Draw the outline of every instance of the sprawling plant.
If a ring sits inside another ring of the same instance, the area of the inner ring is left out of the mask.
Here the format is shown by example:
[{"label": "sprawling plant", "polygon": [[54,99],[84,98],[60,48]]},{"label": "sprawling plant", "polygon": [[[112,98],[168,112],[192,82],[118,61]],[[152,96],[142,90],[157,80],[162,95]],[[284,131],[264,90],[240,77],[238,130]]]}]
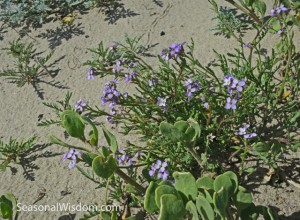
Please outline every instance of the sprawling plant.
[{"label": "sprawling plant", "polygon": [[[102,105],[94,107],[80,98],[72,108],[70,104],[70,94],[60,105],[46,104],[55,110],[58,119],[41,122],[40,125],[56,124],[62,127],[68,135],[81,141],[81,145],[70,144],[55,136],[50,137],[51,142],[70,148],[64,156],[65,160],[70,159],[69,168],[77,167],[82,174],[110,191],[109,198],[117,200],[129,193],[133,201],[144,207],[148,213],[158,214],[158,219],[255,219],[261,214],[266,219],[277,219],[269,208],[253,205],[251,194],[239,184],[238,179],[250,168],[245,165],[246,158],[255,157],[275,170],[279,170],[278,159],[283,158],[285,154],[297,150],[300,145],[299,138],[299,95],[300,64],[293,38],[295,29],[299,28],[298,2],[288,1],[275,2],[269,16],[265,16],[266,6],[263,1],[228,1],[249,18],[254,35],[253,39],[244,41],[242,30],[237,24],[232,24],[225,19],[233,19],[234,14],[225,17],[226,11],[220,11],[215,1],[210,0],[220,22],[220,31],[228,34],[236,39],[239,45],[233,52],[224,55],[216,52],[217,59],[208,65],[201,64],[193,55],[194,43],[175,43],[164,49],[158,59],[158,66],[150,66],[145,58],[146,50],[139,43],[140,38],[126,38],[125,43],[115,43],[107,49],[101,42],[98,48],[91,50],[93,58],[85,63],[88,67],[87,78],[94,81],[96,77],[111,77],[105,84],[99,101]],[[140,143],[127,142],[127,146],[119,146],[114,135],[106,128],[105,123],[96,123],[97,119],[104,117],[111,124],[122,127],[123,136],[140,134]],[[262,41],[269,35],[275,36],[278,40],[269,52],[263,53]],[[232,163],[239,169],[239,176],[231,172],[225,172]],[[107,143],[99,143],[99,124]],[[135,93],[124,90],[124,84],[135,88]],[[89,217],[100,214],[103,218],[107,213],[90,213]],[[124,212],[122,218],[130,217],[130,212]],[[110,219],[116,219],[118,214],[112,213]],[[86,164],[85,168],[79,165],[82,161]],[[99,181],[95,176],[101,177]]]},{"label": "sprawling plant", "polygon": [[19,38],[18,40],[10,42],[10,47],[4,49],[7,53],[7,54],[12,56],[15,60],[15,69],[7,69],[1,72],[0,71],[0,76],[4,77],[12,82],[12,83],[16,83],[18,87],[23,87],[26,83],[35,86],[40,80],[40,78],[46,75],[53,77],[55,76],[47,69],[46,62],[52,57],[53,51],[46,56],[42,58],[37,56],[36,51],[33,47],[32,43],[28,44],[22,43]]},{"label": "sprawling plant", "polygon": [[0,142],[0,160],[1,162],[0,167],[0,171],[5,171],[7,167],[8,167],[10,163],[14,163],[19,164],[21,161],[22,157],[26,156],[26,152],[28,152],[33,146],[34,148],[36,136],[31,138],[26,141],[19,141],[10,137],[9,141],[5,144],[1,139]]}]

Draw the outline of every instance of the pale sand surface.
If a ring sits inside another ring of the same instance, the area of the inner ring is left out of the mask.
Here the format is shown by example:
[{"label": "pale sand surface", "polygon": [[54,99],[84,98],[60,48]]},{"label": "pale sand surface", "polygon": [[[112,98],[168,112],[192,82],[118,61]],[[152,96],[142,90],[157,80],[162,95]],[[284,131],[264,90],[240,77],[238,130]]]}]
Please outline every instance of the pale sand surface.
[{"label": "pale sand surface", "polygon": [[[104,14],[97,9],[90,10],[87,14],[77,16],[74,24],[77,28],[70,31],[62,27],[60,22],[49,23],[35,30],[31,29],[29,33],[21,39],[26,42],[33,42],[38,51],[47,51],[51,48],[55,50],[54,54],[49,63],[57,61],[53,69],[59,69],[58,74],[53,80],[68,88],[64,89],[56,88],[47,84],[39,84],[44,93],[42,101],[31,86],[26,86],[19,88],[1,78],[0,83],[0,137],[6,140],[11,136],[18,138],[27,138],[33,135],[38,135],[37,142],[42,150],[35,152],[28,156],[27,175],[25,175],[21,166],[13,165],[18,171],[13,174],[9,169],[5,172],[0,174],[0,195],[9,191],[14,193],[20,203],[30,205],[37,199],[40,191],[45,188],[47,196],[36,204],[47,204],[51,205],[56,203],[89,204],[96,202],[100,204],[103,200],[103,190],[95,189],[97,185],[85,178],[77,170],[69,170],[66,162],[62,162],[62,154],[67,150],[55,145],[49,145],[48,137],[53,134],[63,139],[62,129],[54,126],[50,127],[37,127],[38,115],[43,113],[45,119],[51,119],[54,115],[41,102],[53,102],[63,99],[68,90],[73,93],[72,104],[81,98],[90,104],[100,106],[100,98],[105,80],[98,78],[92,81],[86,80],[86,72],[87,66],[82,66],[83,62],[91,58],[87,48],[95,48],[101,40],[108,46],[114,41],[123,41],[126,33],[132,37],[144,34],[143,45],[156,45],[149,51],[156,55],[174,42],[189,42],[192,37],[196,44],[195,55],[205,64],[214,58],[213,49],[222,52],[229,52],[236,44],[233,39],[226,39],[221,36],[215,36],[213,32],[208,30],[215,24],[211,19],[213,15],[209,3],[205,0],[190,0],[186,1],[176,0],[157,1],[151,0],[124,0],[123,7],[134,15],[117,17],[122,13],[118,12],[112,17]],[[296,212],[290,219],[299,219],[300,190],[292,187],[280,188],[275,188],[268,186],[257,186],[255,197],[257,202],[274,206],[280,209],[282,214],[288,216]],[[69,219],[59,217],[68,216],[69,212],[21,212],[20,220],[43,219]],[[14,30],[6,28],[7,32],[3,33],[0,48],[7,47],[9,41],[16,40],[20,35]],[[4,52],[0,51],[1,69],[12,66],[12,59]],[[129,137],[118,136],[119,141],[124,144]],[[83,212],[74,212],[75,220],[83,216]],[[64,196],[60,193],[66,189],[72,193]],[[279,195],[282,199],[280,203],[276,200]],[[130,137],[130,141],[138,139],[135,137]],[[165,35],[160,36],[161,31],[165,31]],[[100,142],[106,145],[103,137]],[[45,80],[51,81],[53,79],[47,78]]]}]

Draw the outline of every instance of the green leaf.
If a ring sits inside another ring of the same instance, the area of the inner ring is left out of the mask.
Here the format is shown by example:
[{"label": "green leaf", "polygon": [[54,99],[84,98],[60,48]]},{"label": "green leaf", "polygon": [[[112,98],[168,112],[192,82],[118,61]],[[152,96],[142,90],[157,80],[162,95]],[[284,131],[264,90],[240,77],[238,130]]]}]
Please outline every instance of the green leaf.
[{"label": "green leaf", "polygon": [[181,198],[179,194],[174,187],[167,185],[161,185],[157,187],[155,191],[155,200],[156,204],[160,209],[161,207],[161,197],[166,194],[170,194],[174,195],[179,199]]},{"label": "green leaf", "polygon": [[214,190],[217,192],[221,190],[221,188],[224,188],[224,190],[227,194],[228,197],[232,195],[235,192],[236,188],[237,187],[235,182],[233,180],[232,182],[229,176],[223,174],[218,176],[217,176],[214,182]]},{"label": "green leaf", "polygon": [[199,219],[196,206],[192,201],[189,201],[186,205],[186,209],[192,216],[192,220],[199,220]]},{"label": "green leaf", "polygon": [[92,165],[92,162],[94,158],[98,156],[98,155],[94,153],[85,152],[83,153],[82,153],[81,157],[84,162],[90,166]]},{"label": "green leaf", "polygon": [[255,5],[258,11],[259,11],[262,16],[264,16],[266,11],[266,3],[265,5],[264,1],[260,0],[256,0],[255,3]]},{"label": "green leaf", "polygon": [[276,20],[278,19],[274,20],[273,24],[272,22],[272,27],[274,30],[274,31],[278,32],[277,31],[281,30],[282,27],[281,26],[280,20]]},{"label": "green leaf", "polygon": [[[225,175],[229,177],[232,183],[234,191],[233,189],[233,194],[234,193],[237,191],[238,187],[238,179],[237,175],[233,172],[232,171],[228,171],[224,173],[221,175]],[[232,192],[229,192],[229,195],[230,197]]]},{"label": "green leaf", "polygon": [[235,206],[239,209],[237,210],[242,210],[247,208],[248,207],[252,204],[252,197],[251,193],[247,191],[244,187],[240,186],[238,187],[238,191],[237,193],[233,199]]},{"label": "green leaf", "polygon": [[195,200],[197,196],[198,190],[196,184],[195,178],[193,177],[191,173],[187,172],[175,172],[174,171],[173,176],[175,180],[175,189],[180,192],[183,193],[187,200]]},{"label": "green leaf", "polygon": [[199,213],[201,215],[203,219],[208,220],[214,220],[214,212],[212,207],[208,201],[203,197],[199,195],[196,199],[196,206]]},{"label": "green leaf", "polygon": [[192,118],[189,118],[188,121],[190,125],[195,131],[195,135],[193,139],[191,140],[194,141],[201,136],[201,131],[200,126],[198,122]]},{"label": "green leaf", "polygon": [[187,129],[189,126],[188,122],[182,120],[177,122],[173,125],[181,132],[184,133]]},{"label": "green leaf", "polygon": [[63,126],[69,135],[76,138],[85,139],[84,136],[84,132],[85,126],[81,117],[78,113],[71,110],[66,110],[61,114],[61,118],[63,125]]},{"label": "green leaf", "polygon": [[111,156],[104,158],[104,157],[100,155],[96,157],[95,157],[92,163],[92,167],[95,173],[99,176],[107,179],[108,178],[113,175],[114,172],[117,168],[117,163],[115,159]]},{"label": "green leaf", "polygon": [[118,149],[118,146],[117,141],[115,136],[103,126],[102,125],[102,129],[107,142],[109,145],[113,153],[116,153]]},{"label": "green leaf", "polygon": [[156,203],[155,198],[155,191],[158,186],[155,182],[151,182],[148,187],[146,191],[144,202],[144,207],[147,212],[152,213],[158,211],[159,209]]},{"label": "green leaf", "polygon": [[7,195],[2,195],[0,198],[0,212],[1,210],[0,214],[2,218],[3,217],[5,219],[11,219],[13,216],[13,205],[12,200],[11,202],[9,198],[7,198]]},{"label": "green leaf", "polygon": [[271,149],[271,145],[267,143],[259,142],[258,142],[254,144],[253,147],[254,151],[258,152],[259,153],[267,152]]},{"label": "green leaf", "polygon": [[227,213],[226,211],[228,207],[228,203],[229,199],[228,192],[223,188],[225,187],[221,187],[221,189],[219,191],[215,192],[213,198],[215,209],[219,216],[223,219],[225,219],[227,217]]},{"label": "green leaf", "polygon": [[214,189],[214,181],[211,177],[207,176],[203,176],[205,177],[201,177],[197,179],[196,184],[198,188],[202,188],[206,190]]},{"label": "green leaf", "polygon": [[89,141],[91,145],[96,146],[98,145],[98,130],[96,126],[94,124],[89,118],[85,117],[83,117],[84,121],[91,125],[93,129],[94,130],[90,131],[89,135],[90,139]]},{"label": "green leaf", "polygon": [[291,123],[295,123],[298,119],[300,116],[300,111],[299,111],[297,112],[296,112],[292,114],[291,115],[289,118],[289,119]]},{"label": "green leaf", "polygon": [[168,138],[172,141],[175,142],[179,142],[183,137],[183,133],[175,127],[172,125],[166,122],[161,122],[160,127],[159,127],[162,134],[163,135]]},{"label": "green leaf", "polygon": [[255,0],[245,0],[245,4],[249,7],[251,7],[253,5],[254,1]]},{"label": "green leaf", "polygon": [[169,194],[164,194],[166,195],[162,195],[160,201],[161,205],[159,218],[157,219],[162,220],[183,220],[183,218],[185,214],[185,208],[182,200],[177,198],[175,195]]}]

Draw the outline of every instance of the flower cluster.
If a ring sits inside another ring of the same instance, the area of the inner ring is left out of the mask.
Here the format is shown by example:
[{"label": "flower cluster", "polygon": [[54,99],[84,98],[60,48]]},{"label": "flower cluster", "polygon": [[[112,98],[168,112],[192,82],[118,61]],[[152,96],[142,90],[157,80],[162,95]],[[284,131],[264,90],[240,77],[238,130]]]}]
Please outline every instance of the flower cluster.
[{"label": "flower cluster", "polygon": [[117,80],[113,80],[115,81],[112,81],[105,83],[105,88],[103,92],[103,96],[101,98],[103,106],[105,103],[110,102],[110,107],[112,107],[116,105],[120,96],[120,92],[116,90],[116,84],[118,83]]},{"label": "flower cluster", "polygon": [[75,111],[79,110],[81,113],[86,105],[86,103],[81,99],[79,99],[76,104],[75,107]]},{"label": "flower cluster", "polygon": [[255,133],[247,133],[247,129],[251,126],[248,124],[244,124],[243,127],[240,127],[238,133],[239,135],[243,136],[245,136],[243,137],[247,139],[255,137],[258,135]]},{"label": "flower cluster", "polygon": [[132,158],[127,152],[123,150],[119,150],[119,152],[120,154],[116,156],[117,160],[119,165],[126,165],[126,164],[130,166],[135,165],[137,161],[135,160],[139,158],[142,152],[137,152]]},{"label": "flower cluster", "polygon": [[77,160],[78,157],[81,156],[81,153],[78,151],[72,148],[67,152],[65,153],[63,157],[63,161],[65,161],[67,159],[71,159],[71,161],[68,166],[69,169],[71,169],[75,167]]},{"label": "flower cluster", "polygon": [[184,50],[183,45],[186,43],[184,42],[180,44],[173,43],[168,49],[166,49],[162,50],[162,54],[161,55],[162,59],[163,59],[167,61],[173,58],[174,56],[176,59],[184,54]]},{"label": "flower cluster", "polygon": [[149,171],[149,175],[152,177],[156,175],[158,179],[167,180],[168,176],[169,176],[169,172],[166,170],[167,164],[168,166],[167,162],[162,162],[161,160],[157,160],[156,163],[151,166],[151,170]]},{"label": "flower cluster", "polygon": [[234,77],[230,74],[224,77],[224,81],[223,86],[226,86],[230,97],[227,97],[226,102],[225,108],[227,109],[231,109],[235,110],[236,108],[236,104],[241,95],[240,93],[243,92],[244,88],[244,87],[246,84],[244,80],[239,80]]},{"label": "flower cluster", "polygon": [[125,82],[127,83],[131,82],[134,77],[136,77],[136,73],[133,69],[132,73],[125,73],[124,78]]},{"label": "flower cluster", "polygon": [[117,60],[116,59],[115,64],[112,70],[114,74],[122,72],[124,70],[122,66],[122,62],[126,61],[125,60],[124,58],[121,60]]},{"label": "flower cluster", "polygon": [[194,93],[200,90],[201,87],[199,81],[193,81],[193,80],[189,78],[190,79],[186,79],[184,82],[185,85],[187,90],[186,94],[188,98],[188,100],[190,100],[193,94]]},{"label": "flower cluster", "polygon": [[271,9],[270,14],[272,17],[279,17],[282,13],[286,13],[286,15],[289,11],[288,7],[287,9],[282,3],[279,7]]},{"label": "flower cluster", "polygon": [[163,98],[159,97],[157,99],[157,105],[161,107],[163,107],[163,111],[165,112],[167,108],[166,105],[167,98]]},{"label": "flower cluster", "polygon": [[90,66],[87,71],[87,78],[90,80],[94,80],[95,76],[96,76],[94,72],[94,68],[91,66]]}]

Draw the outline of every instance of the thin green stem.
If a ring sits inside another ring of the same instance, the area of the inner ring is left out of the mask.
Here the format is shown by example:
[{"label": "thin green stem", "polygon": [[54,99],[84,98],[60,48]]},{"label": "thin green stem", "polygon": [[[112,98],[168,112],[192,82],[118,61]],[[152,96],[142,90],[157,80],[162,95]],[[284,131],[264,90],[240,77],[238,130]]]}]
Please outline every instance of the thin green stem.
[{"label": "thin green stem", "polygon": [[118,169],[114,172],[118,175],[126,182],[132,185],[133,186],[139,191],[143,194],[145,194],[146,190],[144,187],[139,184],[125,173],[120,169]]}]

